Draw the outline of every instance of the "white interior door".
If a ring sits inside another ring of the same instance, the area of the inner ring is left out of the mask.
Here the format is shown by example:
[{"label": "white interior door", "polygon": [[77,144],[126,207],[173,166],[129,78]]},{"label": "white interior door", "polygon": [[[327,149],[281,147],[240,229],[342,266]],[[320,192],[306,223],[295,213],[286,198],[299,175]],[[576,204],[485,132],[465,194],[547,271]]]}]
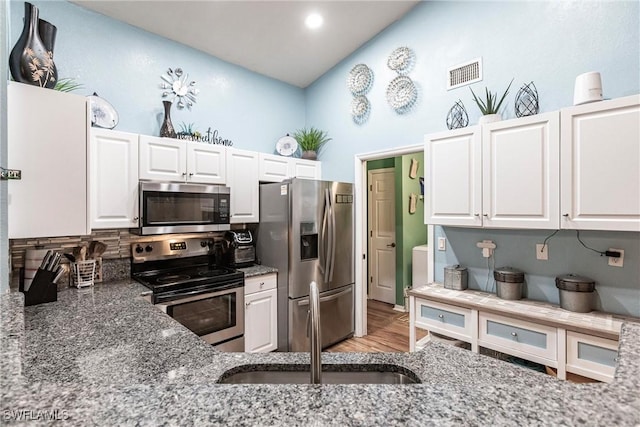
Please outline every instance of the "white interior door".
[{"label": "white interior door", "polygon": [[395,240],[396,236],[395,223],[395,175],[393,167],[368,171],[369,193],[368,211],[369,231],[369,280],[370,284],[369,291],[370,298],[388,303],[395,304],[396,274],[396,245]]}]

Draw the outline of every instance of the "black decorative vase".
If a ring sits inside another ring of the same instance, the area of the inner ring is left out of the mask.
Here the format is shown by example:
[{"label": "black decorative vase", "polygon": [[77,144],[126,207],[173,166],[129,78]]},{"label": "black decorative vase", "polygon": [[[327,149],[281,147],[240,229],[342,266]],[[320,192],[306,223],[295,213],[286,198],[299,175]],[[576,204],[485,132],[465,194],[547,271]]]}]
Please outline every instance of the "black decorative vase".
[{"label": "black decorative vase", "polygon": [[57,27],[49,22],[41,19],[38,19],[38,29],[40,37],[46,50],[53,54],[55,45],[55,40],[57,32]]},{"label": "black decorative vase", "polygon": [[53,48],[55,40],[56,27],[45,21],[42,27],[46,27],[48,40],[46,46],[40,36],[39,25],[39,13],[38,8],[25,1],[25,13],[23,30],[18,40],[10,53],[9,62],[10,71],[14,80],[19,82],[47,88],[53,88],[57,81],[57,70],[53,58]]},{"label": "black decorative vase", "polygon": [[172,102],[170,101],[163,101],[164,109],[164,120],[160,129],[160,137],[176,138],[177,135],[171,121],[170,113]]}]

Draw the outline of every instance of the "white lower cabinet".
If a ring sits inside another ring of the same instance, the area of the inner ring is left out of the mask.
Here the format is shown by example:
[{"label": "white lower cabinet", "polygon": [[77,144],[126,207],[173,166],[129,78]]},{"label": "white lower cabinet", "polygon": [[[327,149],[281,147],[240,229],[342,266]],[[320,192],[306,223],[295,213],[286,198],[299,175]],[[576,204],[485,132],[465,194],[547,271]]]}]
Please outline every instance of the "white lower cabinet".
[{"label": "white lower cabinet", "polygon": [[438,333],[467,342],[471,342],[473,331],[473,324],[471,314],[471,310],[465,308],[457,307],[426,300],[417,300],[416,305],[416,325],[433,332]]},{"label": "white lower cabinet", "polygon": [[566,370],[573,373],[602,381],[609,382],[613,380],[617,358],[618,341],[592,336],[571,331],[567,331],[567,349]]},{"label": "white lower cabinet", "polygon": [[478,342],[479,346],[492,349],[514,355],[525,359],[555,367],[557,367],[557,328],[533,323],[504,316],[486,313],[479,313],[479,319]]},{"label": "white lower cabinet", "polygon": [[135,227],[138,223],[138,135],[134,134],[104,129],[92,128],[90,140],[90,214],[91,229],[116,228],[126,228]]},{"label": "white lower cabinet", "polygon": [[245,352],[269,352],[277,349],[277,274],[268,274],[245,279]]},{"label": "white lower cabinet", "polygon": [[[467,302],[474,300],[475,302],[465,307],[421,297],[410,295],[410,351],[421,350],[430,337],[416,341],[416,328],[423,329],[471,344],[472,351],[478,352],[480,346],[558,369],[558,378],[565,379],[568,372],[605,382],[613,381],[617,358],[618,341],[565,329],[567,325],[557,321],[549,324],[542,324],[535,319],[515,318],[511,312],[506,315],[486,311],[487,302],[484,296],[471,296]],[[584,313],[582,321],[588,324],[590,313]],[[521,307],[522,313],[526,313],[527,307],[524,302]],[[457,298],[459,294],[454,294],[452,298]],[[519,304],[510,300],[509,304]]]}]

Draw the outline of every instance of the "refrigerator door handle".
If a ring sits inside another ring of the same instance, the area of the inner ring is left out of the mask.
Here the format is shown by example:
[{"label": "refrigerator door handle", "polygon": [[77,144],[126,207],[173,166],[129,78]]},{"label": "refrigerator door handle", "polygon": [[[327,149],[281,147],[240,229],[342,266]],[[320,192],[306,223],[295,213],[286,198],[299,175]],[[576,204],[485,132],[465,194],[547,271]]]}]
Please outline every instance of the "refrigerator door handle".
[{"label": "refrigerator door handle", "polygon": [[327,219],[326,225],[323,220],[323,233],[327,232],[328,238],[328,243],[325,249],[325,264],[323,272],[324,276],[324,282],[326,283],[330,282],[331,278],[330,273],[331,263],[331,259],[333,252],[334,245],[334,241],[333,230],[331,224],[332,212],[331,199],[329,189],[325,189],[325,219]]},{"label": "refrigerator door handle", "polygon": [[330,229],[331,243],[331,257],[329,266],[329,282],[333,281],[333,275],[335,263],[336,249],[337,240],[336,237],[336,232],[335,207],[333,204],[333,199],[330,190],[327,190],[330,202],[330,219],[331,225]]},{"label": "refrigerator door handle", "polygon": [[326,234],[327,228],[328,213],[326,209],[326,196],[325,199],[325,204],[323,208],[323,216],[321,228],[320,232],[319,253],[319,258],[318,267],[326,282],[326,271],[325,269],[327,257],[326,254],[327,248],[325,243],[327,236]]},{"label": "refrigerator door handle", "polygon": [[[329,296],[320,297],[320,302],[325,302],[337,299],[347,293],[352,292],[352,288],[347,288],[349,289],[344,289],[341,291],[328,295]],[[305,299],[298,301],[297,304],[300,307],[305,306],[309,306],[310,303],[308,298],[305,298]],[[307,325],[309,321],[309,313],[307,319]]]}]

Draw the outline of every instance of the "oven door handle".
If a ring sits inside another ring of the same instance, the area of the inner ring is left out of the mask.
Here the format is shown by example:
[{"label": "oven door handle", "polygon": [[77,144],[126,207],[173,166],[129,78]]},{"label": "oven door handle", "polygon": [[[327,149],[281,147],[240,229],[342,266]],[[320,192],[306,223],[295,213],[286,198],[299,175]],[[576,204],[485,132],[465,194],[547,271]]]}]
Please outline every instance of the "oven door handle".
[{"label": "oven door handle", "polygon": [[238,286],[232,287],[231,285],[223,290],[212,292],[202,293],[202,290],[194,290],[194,291],[171,295],[171,301],[162,302],[162,295],[157,295],[157,305],[171,306],[185,303],[218,296],[226,294],[236,293],[242,288],[243,282],[237,282]]}]

